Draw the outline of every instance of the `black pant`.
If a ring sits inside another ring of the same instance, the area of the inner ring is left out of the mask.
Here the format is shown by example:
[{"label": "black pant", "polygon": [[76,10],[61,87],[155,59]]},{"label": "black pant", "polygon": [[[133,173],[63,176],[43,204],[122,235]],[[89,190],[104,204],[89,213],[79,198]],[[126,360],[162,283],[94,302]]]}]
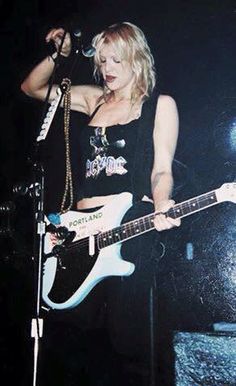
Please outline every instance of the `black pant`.
[{"label": "black pant", "polygon": [[[155,321],[151,299],[156,260],[159,252],[159,243],[154,230],[141,236],[136,237],[123,244],[121,251],[124,259],[135,263],[136,268],[132,275],[124,278],[116,277],[107,278],[96,286],[83,302],[76,309],[69,311],[50,311],[45,322],[45,336],[42,348],[42,369],[43,385],[72,386],[76,385],[89,386],[123,385],[144,386],[149,384],[154,341],[153,333]],[[124,222],[152,211],[152,204],[141,203],[127,213]]]}]

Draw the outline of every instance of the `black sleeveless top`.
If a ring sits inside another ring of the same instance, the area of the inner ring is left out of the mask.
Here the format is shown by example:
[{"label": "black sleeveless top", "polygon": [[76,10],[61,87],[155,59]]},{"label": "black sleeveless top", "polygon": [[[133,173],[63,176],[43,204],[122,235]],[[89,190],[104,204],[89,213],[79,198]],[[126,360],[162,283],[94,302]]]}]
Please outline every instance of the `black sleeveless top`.
[{"label": "black sleeveless top", "polygon": [[[138,199],[145,194],[151,197],[151,183],[150,179],[153,162],[153,143],[152,136],[154,125],[157,98],[157,94],[153,93],[152,97],[143,104],[141,117],[126,124],[122,125],[119,124],[103,128],[86,125],[79,133],[79,150],[81,162],[79,187],[77,200],[95,196],[102,196],[124,192],[131,192]],[[97,110],[96,109],[89,121],[91,121]]]},{"label": "black sleeveless top", "polygon": [[134,168],[134,158],[137,139],[137,126],[136,121],[132,121],[127,124],[110,126],[104,129],[99,127],[85,126],[81,132],[80,140],[80,144],[82,165],[80,187],[81,193],[83,193],[83,197],[102,196],[112,194],[116,194],[125,191],[131,192],[131,178]]}]

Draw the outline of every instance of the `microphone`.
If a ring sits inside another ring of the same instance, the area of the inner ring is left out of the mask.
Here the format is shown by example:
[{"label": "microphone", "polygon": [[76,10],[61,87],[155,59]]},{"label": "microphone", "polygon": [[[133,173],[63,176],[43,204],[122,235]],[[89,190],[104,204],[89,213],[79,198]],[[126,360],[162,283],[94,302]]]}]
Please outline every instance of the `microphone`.
[{"label": "microphone", "polygon": [[94,56],[96,52],[95,46],[94,48],[92,45],[87,46],[84,50],[84,48],[82,48],[82,53],[85,57],[90,58]]},{"label": "microphone", "polygon": [[80,29],[78,28],[74,30],[73,34],[75,38],[80,39],[82,35],[82,33]]}]

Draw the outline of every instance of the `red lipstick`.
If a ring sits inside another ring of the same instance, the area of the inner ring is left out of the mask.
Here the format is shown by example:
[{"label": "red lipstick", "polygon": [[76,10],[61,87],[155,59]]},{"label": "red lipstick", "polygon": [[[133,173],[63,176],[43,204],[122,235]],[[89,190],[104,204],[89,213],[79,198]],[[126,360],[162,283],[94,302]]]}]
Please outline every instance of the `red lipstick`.
[{"label": "red lipstick", "polygon": [[113,82],[116,78],[115,76],[107,75],[106,74],[106,78],[105,78],[107,83]]}]

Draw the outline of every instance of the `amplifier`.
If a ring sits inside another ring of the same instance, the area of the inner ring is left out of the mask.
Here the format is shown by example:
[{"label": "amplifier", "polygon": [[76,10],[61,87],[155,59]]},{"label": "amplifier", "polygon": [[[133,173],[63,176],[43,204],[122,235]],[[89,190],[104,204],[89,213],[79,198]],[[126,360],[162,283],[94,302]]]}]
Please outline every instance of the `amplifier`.
[{"label": "amplifier", "polygon": [[175,371],[175,386],[203,386],[207,385],[218,386],[236,386],[236,332],[216,332],[210,333],[188,332],[175,332],[174,337]]}]

